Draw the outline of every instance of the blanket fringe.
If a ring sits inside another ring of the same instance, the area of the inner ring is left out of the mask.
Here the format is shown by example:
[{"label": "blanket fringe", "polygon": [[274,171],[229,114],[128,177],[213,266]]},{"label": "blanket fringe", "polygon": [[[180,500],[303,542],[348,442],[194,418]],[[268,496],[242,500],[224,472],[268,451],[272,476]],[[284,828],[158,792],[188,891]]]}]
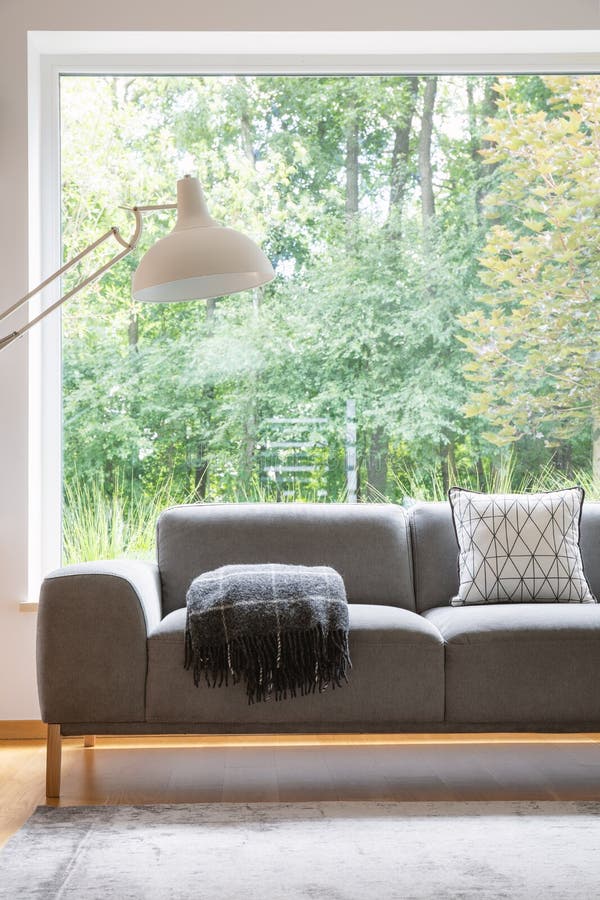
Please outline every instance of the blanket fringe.
[{"label": "blanket fringe", "polygon": [[322,693],[330,685],[334,689],[348,682],[347,673],[351,665],[347,631],[340,629],[326,632],[318,625],[311,629],[261,635],[243,635],[227,643],[194,646],[190,632],[186,630],[185,641],[185,669],[193,669],[194,684],[198,687],[203,676],[208,686],[213,687],[237,683],[244,680],[249,704],[273,699],[278,700],[317,692]]}]

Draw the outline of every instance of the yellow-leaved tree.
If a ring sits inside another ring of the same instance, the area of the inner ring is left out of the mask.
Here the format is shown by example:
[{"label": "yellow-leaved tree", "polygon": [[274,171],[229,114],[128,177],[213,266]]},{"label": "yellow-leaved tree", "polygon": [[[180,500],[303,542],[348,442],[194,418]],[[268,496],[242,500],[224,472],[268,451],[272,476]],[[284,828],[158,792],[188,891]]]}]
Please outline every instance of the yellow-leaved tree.
[{"label": "yellow-leaved tree", "polygon": [[491,427],[485,436],[496,445],[509,444],[526,435],[544,439],[549,446],[591,429],[593,475],[600,479],[600,80],[596,76],[544,76],[547,98],[544,110],[533,109],[514,92],[514,78],[501,78],[497,83],[499,118],[489,119],[488,146],[483,152],[488,163],[496,165],[497,187],[488,197],[487,208],[493,222],[480,262],[483,290],[478,307],[461,318],[466,333],[461,337],[471,355],[465,371],[474,389],[466,413],[483,417]]}]

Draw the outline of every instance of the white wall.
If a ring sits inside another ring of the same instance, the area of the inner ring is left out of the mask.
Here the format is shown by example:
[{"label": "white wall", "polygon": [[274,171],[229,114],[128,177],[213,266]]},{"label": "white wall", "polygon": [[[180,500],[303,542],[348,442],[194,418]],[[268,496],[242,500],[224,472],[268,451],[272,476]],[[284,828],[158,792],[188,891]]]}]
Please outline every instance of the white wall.
[{"label": "white wall", "polygon": [[[27,137],[26,54],[28,30],[281,30],[336,30],[600,28],[600,12],[597,0],[570,0],[569,4],[539,0],[506,0],[502,3],[484,3],[480,0],[431,0],[421,4],[383,0],[304,0],[296,4],[279,0],[226,0],[205,6],[198,0],[178,0],[170,5],[158,0],[51,0],[0,0],[0,195],[3,200],[3,214],[0,219],[1,308],[5,308],[27,290]],[[26,344],[23,340],[0,355],[0,720],[39,718],[35,680],[35,614],[19,612],[18,603],[27,599],[27,419]],[[32,586],[30,599],[34,599],[37,586]]]}]

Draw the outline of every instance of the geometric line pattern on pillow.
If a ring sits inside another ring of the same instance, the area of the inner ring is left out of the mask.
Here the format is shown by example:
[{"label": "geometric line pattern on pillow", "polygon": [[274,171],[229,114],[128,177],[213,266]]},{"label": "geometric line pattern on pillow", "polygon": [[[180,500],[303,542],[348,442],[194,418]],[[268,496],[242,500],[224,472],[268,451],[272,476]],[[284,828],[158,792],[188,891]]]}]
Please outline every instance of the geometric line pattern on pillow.
[{"label": "geometric line pattern on pillow", "polygon": [[534,494],[484,494],[455,487],[448,490],[459,551],[458,561],[460,585],[458,594],[451,601],[451,605],[542,602],[596,603],[585,577],[579,544],[579,529],[584,490],[580,487]]}]

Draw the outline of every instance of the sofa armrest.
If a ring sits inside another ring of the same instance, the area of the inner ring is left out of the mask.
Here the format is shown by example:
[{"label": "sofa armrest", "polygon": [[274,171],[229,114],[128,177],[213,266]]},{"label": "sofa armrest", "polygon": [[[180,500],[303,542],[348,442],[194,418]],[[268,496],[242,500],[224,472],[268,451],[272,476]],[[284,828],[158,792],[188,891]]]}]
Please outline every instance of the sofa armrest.
[{"label": "sofa armrest", "polygon": [[145,717],[145,688],[147,664],[147,634],[161,619],[161,591],[158,566],[130,559],[79,564],[58,569],[46,577],[41,587],[37,631],[37,664],[38,690],[43,721],[52,723],[143,722]]}]

